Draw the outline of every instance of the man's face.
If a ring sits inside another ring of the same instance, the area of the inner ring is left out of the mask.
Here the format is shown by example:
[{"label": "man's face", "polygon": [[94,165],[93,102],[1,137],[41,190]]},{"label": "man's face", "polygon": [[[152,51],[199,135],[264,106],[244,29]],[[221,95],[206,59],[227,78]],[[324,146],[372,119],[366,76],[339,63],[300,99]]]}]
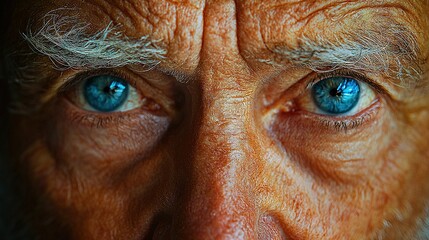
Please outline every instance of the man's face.
[{"label": "man's face", "polygon": [[[35,224],[43,237],[81,239],[379,239],[415,239],[425,223],[425,209],[429,193],[429,107],[428,82],[429,19],[427,1],[275,1],[228,1],[90,0],[86,1],[56,0],[22,2],[13,19],[12,34],[20,32],[35,54],[17,54],[10,79],[12,92],[11,143],[14,159],[25,177],[26,188],[31,189]],[[15,38],[9,45],[18,45]]]}]

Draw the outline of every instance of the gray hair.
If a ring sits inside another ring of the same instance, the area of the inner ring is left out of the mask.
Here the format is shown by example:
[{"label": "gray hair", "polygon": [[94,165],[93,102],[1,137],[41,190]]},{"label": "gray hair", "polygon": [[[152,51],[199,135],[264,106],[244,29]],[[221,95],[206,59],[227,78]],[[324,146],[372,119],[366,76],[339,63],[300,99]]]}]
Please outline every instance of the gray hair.
[{"label": "gray hair", "polygon": [[[304,36],[298,39],[298,46],[293,48],[281,45],[274,46],[270,50],[276,54],[281,55],[282,59],[286,59],[296,65],[303,66],[318,72],[322,72],[333,71],[339,69],[346,69],[360,72],[364,71],[369,72],[379,72],[395,78],[401,80],[403,84],[408,85],[416,81],[405,82],[405,79],[414,79],[419,78],[422,73],[418,56],[420,50],[415,35],[401,24],[387,24],[387,26],[375,26],[374,29],[360,29],[351,33],[338,34],[332,41],[319,35],[314,39]],[[271,64],[277,64],[275,60],[260,59],[259,61]]]},{"label": "gray hair", "polygon": [[127,38],[110,23],[106,28],[92,35],[88,35],[89,24],[80,22],[77,17],[63,16],[59,14],[62,9],[49,12],[43,18],[43,26],[37,31],[33,33],[29,27],[26,33],[22,34],[24,38],[31,46],[36,51],[49,57],[58,68],[110,68],[119,67],[132,64],[141,64],[151,66],[158,64],[160,59],[164,58],[167,51],[156,45],[157,41],[151,41],[147,35],[134,40]]}]

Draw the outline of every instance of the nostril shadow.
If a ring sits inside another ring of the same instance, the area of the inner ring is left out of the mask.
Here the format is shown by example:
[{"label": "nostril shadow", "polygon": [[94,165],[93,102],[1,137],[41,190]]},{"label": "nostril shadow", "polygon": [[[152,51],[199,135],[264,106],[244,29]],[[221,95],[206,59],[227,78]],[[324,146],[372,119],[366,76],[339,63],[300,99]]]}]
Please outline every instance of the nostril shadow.
[{"label": "nostril shadow", "polygon": [[170,232],[171,230],[171,217],[170,219],[167,215],[161,214],[154,218],[148,232],[142,239],[145,240],[162,240],[173,239]]}]

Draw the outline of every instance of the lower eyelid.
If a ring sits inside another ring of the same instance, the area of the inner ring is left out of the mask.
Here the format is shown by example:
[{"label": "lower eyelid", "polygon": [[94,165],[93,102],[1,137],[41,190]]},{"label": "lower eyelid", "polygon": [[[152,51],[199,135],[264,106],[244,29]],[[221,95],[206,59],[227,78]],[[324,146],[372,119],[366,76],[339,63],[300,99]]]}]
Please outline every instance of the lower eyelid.
[{"label": "lower eyelid", "polygon": [[99,113],[95,112],[87,111],[80,109],[78,107],[66,100],[65,100],[60,103],[65,111],[65,115],[74,123],[81,126],[94,127],[109,127],[115,125],[122,124],[129,121],[128,119],[131,114],[132,116],[134,111],[125,112]]},{"label": "lower eyelid", "polygon": [[161,118],[166,119],[169,123],[171,120],[167,114],[161,110],[153,112],[148,110],[143,110],[140,108],[136,108],[129,111],[123,112],[117,112],[103,113],[87,111],[83,110],[76,106],[68,100],[63,98],[59,103],[60,107],[63,111],[64,117],[70,120],[71,124],[75,124],[79,126],[93,128],[105,128],[122,126],[126,126],[128,127],[132,125],[144,124],[144,121],[142,120],[148,116],[152,116]]},{"label": "lower eyelid", "polygon": [[[318,122],[322,123],[322,126],[326,127],[327,129],[339,131],[346,131],[355,129],[373,120],[375,116],[378,112],[381,106],[380,99],[377,99],[371,103],[368,107],[362,110],[356,114],[351,116],[334,117],[326,115],[318,115],[316,118]],[[315,115],[317,114],[307,113],[309,115]]]}]

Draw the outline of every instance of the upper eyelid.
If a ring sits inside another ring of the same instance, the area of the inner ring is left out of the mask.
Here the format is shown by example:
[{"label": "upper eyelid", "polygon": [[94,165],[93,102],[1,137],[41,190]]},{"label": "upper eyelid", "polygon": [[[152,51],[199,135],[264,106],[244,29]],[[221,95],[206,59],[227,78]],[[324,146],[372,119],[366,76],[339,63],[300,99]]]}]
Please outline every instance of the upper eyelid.
[{"label": "upper eyelid", "polygon": [[92,77],[103,75],[109,75],[120,78],[124,80],[133,87],[137,89],[135,81],[130,80],[130,77],[116,70],[112,69],[96,69],[98,70],[82,71],[77,73],[64,79],[63,84],[58,88],[57,92],[60,93],[67,91],[82,82]]},{"label": "upper eyelid", "polygon": [[369,85],[370,86],[378,93],[383,94],[383,95],[388,93],[388,91],[380,84],[375,80],[371,79],[373,78],[368,77],[363,74],[345,69],[339,69],[337,70],[320,73],[315,73],[318,75],[312,79],[310,81],[307,85],[307,89],[311,89],[312,86],[318,82],[325,79],[335,77],[349,77]]}]

